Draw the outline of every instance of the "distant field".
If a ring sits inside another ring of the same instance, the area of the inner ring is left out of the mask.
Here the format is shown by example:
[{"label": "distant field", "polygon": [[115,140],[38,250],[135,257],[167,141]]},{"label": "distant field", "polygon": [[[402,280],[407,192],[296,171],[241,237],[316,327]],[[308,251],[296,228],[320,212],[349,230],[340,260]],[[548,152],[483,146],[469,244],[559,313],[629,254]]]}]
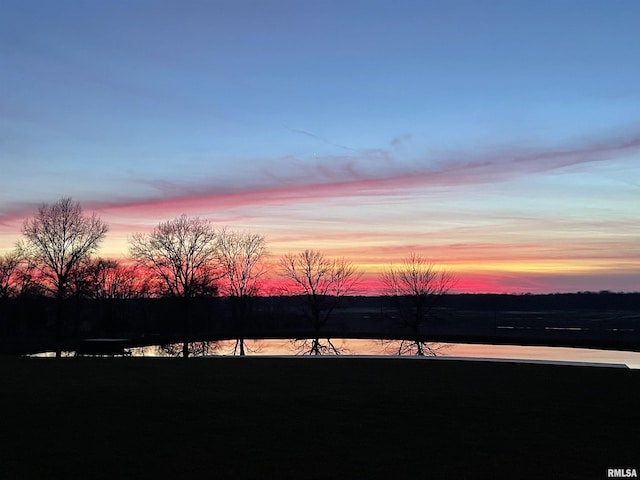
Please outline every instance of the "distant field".
[{"label": "distant field", "polygon": [[84,478],[89,479],[241,478],[288,479],[346,478],[379,479],[409,478],[605,479],[609,468],[636,468],[640,472],[640,371],[607,368],[405,359],[319,358],[105,359],[71,358],[59,359],[0,358],[2,377],[0,479]]}]

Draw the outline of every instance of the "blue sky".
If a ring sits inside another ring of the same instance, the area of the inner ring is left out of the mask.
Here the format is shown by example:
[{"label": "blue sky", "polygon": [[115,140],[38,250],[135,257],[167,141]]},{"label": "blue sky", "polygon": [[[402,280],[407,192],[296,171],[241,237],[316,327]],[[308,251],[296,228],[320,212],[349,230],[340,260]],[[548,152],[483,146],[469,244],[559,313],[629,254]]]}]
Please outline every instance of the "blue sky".
[{"label": "blue sky", "polygon": [[633,1],[439,2],[419,1],[2,1],[0,32],[0,253],[11,248],[19,235],[21,220],[35,211],[35,205],[69,195],[98,212],[113,226],[104,248],[107,255],[126,256],[126,236],[182,213],[209,217],[217,223],[265,232],[275,255],[306,246],[346,255],[371,272],[415,249],[470,279],[468,289],[519,291],[606,289],[640,290],[640,233],[638,207],[640,182],[640,3]]}]

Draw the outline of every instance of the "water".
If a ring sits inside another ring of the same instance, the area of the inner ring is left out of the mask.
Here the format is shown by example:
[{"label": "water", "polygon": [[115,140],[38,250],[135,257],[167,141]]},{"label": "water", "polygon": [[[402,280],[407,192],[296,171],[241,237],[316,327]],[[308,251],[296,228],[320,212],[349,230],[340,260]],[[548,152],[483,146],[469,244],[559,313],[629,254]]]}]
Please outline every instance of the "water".
[{"label": "water", "polygon": [[[472,344],[442,344],[436,344],[438,358],[487,359],[522,361],[547,362],[590,363],[612,365],[625,365],[630,368],[640,369],[640,352],[634,352],[577,348],[498,345]],[[333,342],[343,355],[370,355],[383,356],[396,355],[398,342],[385,342],[377,340],[347,339],[334,339]],[[258,340],[245,342],[246,355],[300,355],[300,344],[289,340]],[[232,355],[235,341],[224,341],[209,349],[209,355]],[[132,349],[133,356],[162,356],[167,354],[156,346]]]}]

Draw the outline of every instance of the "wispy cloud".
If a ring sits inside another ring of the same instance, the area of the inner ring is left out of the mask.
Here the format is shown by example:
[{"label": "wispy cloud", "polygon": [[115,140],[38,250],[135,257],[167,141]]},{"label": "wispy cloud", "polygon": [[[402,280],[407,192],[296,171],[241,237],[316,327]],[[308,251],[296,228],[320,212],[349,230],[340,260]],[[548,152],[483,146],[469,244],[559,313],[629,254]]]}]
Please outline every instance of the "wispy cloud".
[{"label": "wispy cloud", "polygon": [[344,150],[357,153],[360,153],[360,151],[356,149],[343,145],[333,142],[323,137],[310,132],[305,130],[295,128],[285,127],[288,130],[293,133],[305,136],[313,139],[325,144],[332,146],[337,147]]},{"label": "wispy cloud", "polygon": [[[312,161],[287,157],[261,162],[273,166],[261,175],[226,183],[210,177],[194,184],[169,180],[140,180],[146,187],[152,187],[146,197],[119,198],[112,201],[97,200],[85,203],[88,209],[146,209],[189,212],[193,209],[213,207],[217,210],[254,205],[267,205],[319,200],[327,198],[369,195],[387,195],[414,188],[449,187],[497,183],[528,175],[554,172],[564,168],[605,161],[640,152],[640,135],[621,136],[583,144],[551,148],[535,148],[501,147],[479,153],[438,154],[424,160],[407,163],[394,160],[390,152],[375,150],[337,156],[328,156]],[[32,213],[33,204],[9,206],[0,210],[0,223]]]},{"label": "wispy cloud", "polygon": [[569,167],[595,162],[600,162],[640,152],[640,135],[623,138],[616,138],[584,144],[554,148],[518,148],[512,147],[498,148],[478,154],[443,154],[418,162],[406,163],[390,160],[391,156],[383,156],[379,154],[363,154],[325,157],[312,163],[274,161],[274,168],[269,174],[250,182],[228,185],[218,184],[214,178],[197,185],[182,185],[168,181],[158,186],[159,198],[150,198],[147,202],[158,203],[212,200],[220,207],[275,203],[286,201],[313,200],[329,197],[384,193],[418,187],[459,186],[504,182],[514,178],[535,174],[548,173]]}]

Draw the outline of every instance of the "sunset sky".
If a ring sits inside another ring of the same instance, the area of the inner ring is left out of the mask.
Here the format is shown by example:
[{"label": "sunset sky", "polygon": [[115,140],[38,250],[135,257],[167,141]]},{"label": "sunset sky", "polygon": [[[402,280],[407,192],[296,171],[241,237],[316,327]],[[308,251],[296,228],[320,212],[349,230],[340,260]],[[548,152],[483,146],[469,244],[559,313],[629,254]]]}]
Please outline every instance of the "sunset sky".
[{"label": "sunset sky", "polygon": [[273,258],[310,247],[350,259],[366,271],[370,283],[385,265],[416,251],[455,273],[459,292],[558,292],[589,290],[640,291],[640,1],[375,1],[291,1],[3,0],[0,6],[0,255],[9,252],[20,237],[22,221],[36,212],[37,205],[71,195],[89,212],[95,210],[111,227],[99,254],[125,258],[128,237],[183,213],[210,219],[217,225],[264,233]]}]

